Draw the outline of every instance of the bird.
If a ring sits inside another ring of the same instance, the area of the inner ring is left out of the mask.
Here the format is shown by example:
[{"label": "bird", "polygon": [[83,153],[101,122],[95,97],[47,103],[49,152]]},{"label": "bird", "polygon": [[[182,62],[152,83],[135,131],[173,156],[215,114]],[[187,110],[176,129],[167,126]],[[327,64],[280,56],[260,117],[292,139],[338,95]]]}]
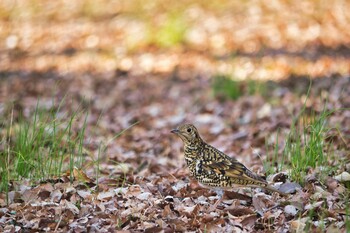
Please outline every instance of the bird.
[{"label": "bird", "polygon": [[184,142],[184,157],[190,173],[199,183],[206,187],[221,188],[225,189],[229,188],[233,188],[236,186],[241,186],[257,188],[262,188],[274,192],[276,192],[285,197],[287,194],[269,185],[265,179],[250,170],[236,159],[227,155],[221,151],[205,142],[201,137],[196,127],[192,124],[183,124],[170,131],[177,135]]}]

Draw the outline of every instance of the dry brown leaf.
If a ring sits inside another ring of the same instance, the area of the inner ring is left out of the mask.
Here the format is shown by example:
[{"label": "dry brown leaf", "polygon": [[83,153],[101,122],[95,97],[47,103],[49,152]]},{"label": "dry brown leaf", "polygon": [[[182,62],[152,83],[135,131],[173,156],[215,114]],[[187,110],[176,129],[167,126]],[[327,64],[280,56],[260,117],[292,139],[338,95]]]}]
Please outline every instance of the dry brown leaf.
[{"label": "dry brown leaf", "polygon": [[73,175],[75,179],[75,180],[88,183],[93,183],[94,181],[94,180],[88,177],[83,171],[78,169],[79,168],[74,167],[73,171]]},{"label": "dry brown leaf", "polygon": [[228,210],[229,214],[231,214],[233,216],[238,216],[251,215],[256,213],[252,210],[252,209],[244,207],[239,207],[231,209]]}]

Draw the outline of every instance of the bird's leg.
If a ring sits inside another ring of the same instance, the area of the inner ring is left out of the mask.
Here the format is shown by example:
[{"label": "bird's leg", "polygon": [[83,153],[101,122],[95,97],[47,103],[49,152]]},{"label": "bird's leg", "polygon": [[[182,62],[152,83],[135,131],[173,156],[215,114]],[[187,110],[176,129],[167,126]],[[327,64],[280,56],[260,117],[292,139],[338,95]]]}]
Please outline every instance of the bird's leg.
[{"label": "bird's leg", "polygon": [[217,195],[219,198],[219,200],[223,198],[224,194],[224,190],[220,188],[215,188],[214,190]]},{"label": "bird's leg", "polygon": [[221,202],[222,202],[224,194],[224,190],[220,188],[215,188],[214,190],[218,197],[219,197],[217,201],[214,203],[214,207],[213,205],[211,209],[210,207],[210,212],[214,211]]}]

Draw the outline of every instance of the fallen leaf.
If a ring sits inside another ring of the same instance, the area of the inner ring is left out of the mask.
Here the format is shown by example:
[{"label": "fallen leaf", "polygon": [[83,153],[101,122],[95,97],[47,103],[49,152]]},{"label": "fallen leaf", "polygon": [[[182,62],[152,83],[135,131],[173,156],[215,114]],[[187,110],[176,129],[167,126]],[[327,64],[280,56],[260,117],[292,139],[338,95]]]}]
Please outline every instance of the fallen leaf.
[{"label": "fallen leaf", "polygon": [[341,173],[341,174],[334,177],[335,179],[341,182],[345,182],[350,181],[350,174],[347,172],[345,171]]},{"label": "fallen leaf", "polygon": [[302,187],[297,183],[293,182],[290,182],[282,184],[279,188],[280,191],[285,193],[290,194],[294,193],[298,190],[302,189]]},{"label": "fallen leaf", "polygon": [[[97,196],[97,199],[100,200],[109,200],[115,196],[115,192],[112,190],[104,192],[99,192]],[[78,194],[80,195],[79,192]]]},{"label": "fallen leaf", "polygon": [[292,205],[286,205],[284,208],[284,212],[287,217],[294,217],[297,213],[298,211],[296,207]]},{"label": "fallen leaf", "polygon": [[75,180],[84,182],[89,183],[93,183],[94,181],[86,175],[83,171],[78,169],[79,168],[74,167],[73,171],[73,175],[75,179]]},{"label": "fallen leaf", "polygon": [[152,194],[148,192],[143,192],[145,193],[142,193],[136,196],[137,199],[142,200],[148,200],[152,195]]},{"label": "fallen leaf", "polygon": [[237,208],[230,209],[228,210],[229,214],[231,214],[233,216],[238,216],[251,215],[256,213],[252,210],[252,209],[244,207],[235,207]]}]

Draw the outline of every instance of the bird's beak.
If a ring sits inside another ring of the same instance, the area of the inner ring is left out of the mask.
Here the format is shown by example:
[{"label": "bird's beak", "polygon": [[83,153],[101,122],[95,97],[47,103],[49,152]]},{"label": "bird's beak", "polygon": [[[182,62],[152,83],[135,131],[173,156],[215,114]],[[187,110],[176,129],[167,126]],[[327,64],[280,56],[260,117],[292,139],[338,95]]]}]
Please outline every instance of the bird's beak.
[{"label": "bird's beak", "polygon": [[173,129],[169,132],[176,134],[180,133],[179,132],[179,130],[177,129]]}]

